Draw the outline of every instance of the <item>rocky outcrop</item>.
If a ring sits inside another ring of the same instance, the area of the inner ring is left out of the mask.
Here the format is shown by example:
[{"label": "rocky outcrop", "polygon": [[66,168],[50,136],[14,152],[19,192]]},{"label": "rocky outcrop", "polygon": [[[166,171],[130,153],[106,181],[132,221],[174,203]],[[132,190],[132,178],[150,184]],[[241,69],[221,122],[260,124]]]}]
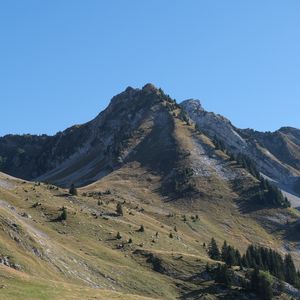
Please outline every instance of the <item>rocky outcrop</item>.
[{"label": "rocky outcrop", "polygon": [[259,171],[276,182],[282,187],[288,187],[289,190],[296,192],[293,187],[299,178],[300,174],[300,130],[286,127],[279,130],[273,133],[267,132],[259,132],[248,129],[243,130],[235,127],[229,120],[222,116],[214,113],[205,111],[199,100],[192,99],[181,102],[181,107],[185,110],[189,117],[198,125],[199,129],[212,138],[216,138],[221,141],[231,153],[236,154],[241,153],[246,155],[255,162]]}]

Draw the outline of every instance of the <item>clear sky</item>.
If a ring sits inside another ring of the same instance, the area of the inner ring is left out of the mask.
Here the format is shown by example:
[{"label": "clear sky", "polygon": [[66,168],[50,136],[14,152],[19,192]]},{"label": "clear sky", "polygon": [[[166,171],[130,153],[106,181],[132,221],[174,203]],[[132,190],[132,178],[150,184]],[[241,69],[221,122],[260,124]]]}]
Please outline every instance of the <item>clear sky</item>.
[{"label": "clear sky", "polygon": [[242,128],[249,127],[264,131],[275,130],[282,126],[287,125],[300,128],[300,0],[225,0],[53,0],[2,0],[0,6],[0,135],[11,133],[45,133],[52,134],[71,125],[86,122],[94,117],[107,106],[111,97],[128,86],[141,87],[148,82],[154,83],[179,102],[188,98],[199,98],[206,109],[225,115],[237,126]]}]

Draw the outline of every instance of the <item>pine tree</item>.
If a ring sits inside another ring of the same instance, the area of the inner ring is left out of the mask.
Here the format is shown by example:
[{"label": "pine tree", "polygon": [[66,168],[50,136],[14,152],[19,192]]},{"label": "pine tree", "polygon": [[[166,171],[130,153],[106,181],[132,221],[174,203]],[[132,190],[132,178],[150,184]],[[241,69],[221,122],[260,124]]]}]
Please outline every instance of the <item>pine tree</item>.
[{"label": "pine tree", "polygon": [[71,184],[71,186],[69,190],[69,192],[71,195],[75,195],[75,197],[78,193],[77,194],[77,190],[74,185],[75,184]]},{"label": "pine tree", "polygon": [[122,204],[119,202],[118,201],[116,208],[116,213],[121,216],[123,216],[123,211]]},{"label": "pine tree", "polygon": [[227,256],[225,262],[230,268],[231,266],[236,264],[236,260],[235,255],[236,253],[234,248],[230,246],[228,246],[227,252]]},{"label": "pine tree", "polygon": [[256,267],[255,267],[251,275],[250,283],[251,289],[251,290],[256,291],[259,289],[259,269]]},{"label": "pine tree", "polygon": [[226,240],[225,240],[222,247],[221,251],[221,255],[222,261],[223,261],[225,262],[227,257],[228,251],[228,246]]},{"label": "pine tree", "polygon": [[226,287],[230,287],[232,283],[232,280],[231,275],[226,264],[223,265],[219,264],[216,273],[215,282],[220,283],[226,286]]},{"label": "pine tree", "polygon": [[259,283],[258,287],[257,294],[261,300],[271,300],[273,297],[272,283],[269,274],[265,274],[261,273],[259,275]]},{"label": "pine tree", "polygon": [[292,255],[288,254],[285,257],[284,261],[285,277],[285,281],[293,285],[294,285],[296,281],[297,275],[296,269],[291,256]]},{"label": "pine tree", "polygon": [[67,220],[67,210],[64,206],[62,209],[62,212],[59,218],[62,222],[63,221]]},{"label": "pine tree", "polygon": [[215,260],[219,260],[221,257],[219,249],[216,242],[214,238],[212,238],[210,244],[209,243],[209,248],[208,253],[210,258]]}]

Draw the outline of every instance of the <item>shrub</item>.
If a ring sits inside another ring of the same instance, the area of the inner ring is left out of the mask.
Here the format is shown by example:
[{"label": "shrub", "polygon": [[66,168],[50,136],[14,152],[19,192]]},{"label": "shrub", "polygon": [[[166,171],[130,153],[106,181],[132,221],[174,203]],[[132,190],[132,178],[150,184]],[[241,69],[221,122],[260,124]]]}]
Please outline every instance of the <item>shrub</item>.
[{"label": "shrub", "polygon": [[138,231],[139,232],[144,232],[145,230],[144,231],[144,227],[145,226],[141,225]]}]

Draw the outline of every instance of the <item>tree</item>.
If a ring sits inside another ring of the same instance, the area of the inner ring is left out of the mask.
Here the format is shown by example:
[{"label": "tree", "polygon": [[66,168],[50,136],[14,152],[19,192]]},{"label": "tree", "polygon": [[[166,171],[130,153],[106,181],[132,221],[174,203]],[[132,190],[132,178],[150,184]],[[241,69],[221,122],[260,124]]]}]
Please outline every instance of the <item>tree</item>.
[{"label": "tree", "polygon": [[271,300],[273,296],[272,284],[272,280],[270,274],[264,272],[260,272],[258,268],[255,268],[251,276],[251,290],[256,293],[257,296],[262,300]]},{"label": "tree", "polygon": [[208,253],[210,258],[215,260],[219,260],[220,258],[220,252],[216,242],[214,238],[212,238],[210,244],[209,243],[209,248]]},{"label": "tree", "polygon": [[116,208],[116,213],[121,216],[123,216],[123,211],[122,204],[119,202],[118,201]]},{"label": "tree", "polygon": [[74,185],[75,184],[71,184],[71,186],[69,190],[69,192],[71,195],[75,195],[75,197],[78,193],[77,194],[77,190]]},{"label": "tree", "polygon": [[121,232],[117,232],[116,238],[119,239],[123,238],[122,237],[120,233]]},{"label": "tree", "polygon": [[215,282],[220,283],[226,286],[226,287],[230,287],[232,283],[232,280],[231,275],[226,264],[223,265],[219,264],[218,265],[218,269],[217,267],[216,273]]},{"label": "tree", "polygon": [[221,257],[224,262],[226,261],[228,250],[228,246],[226,240],[225,240],[222,247],[221,252]]},{"label": "tree", "polygon": [[235,258],[236,253],[235,249],[233,247],[229,246],[228,247],[227,252],[227,256],[225,262],[230,268],[231,266],[236,264],[236,256]]},{"label": "tree", "polygon": [[293,285],[294,285],[296,281],[297,275],[296,269],[291,256],[292,255],[288,254],[285,257],[284,261],[285,277],[285,281]]},{"label": "tree", "polygon": [[59,218],[61,221],[65,221],[67,218],[67,210],[64,206],[62,209],[62,212]]}]

